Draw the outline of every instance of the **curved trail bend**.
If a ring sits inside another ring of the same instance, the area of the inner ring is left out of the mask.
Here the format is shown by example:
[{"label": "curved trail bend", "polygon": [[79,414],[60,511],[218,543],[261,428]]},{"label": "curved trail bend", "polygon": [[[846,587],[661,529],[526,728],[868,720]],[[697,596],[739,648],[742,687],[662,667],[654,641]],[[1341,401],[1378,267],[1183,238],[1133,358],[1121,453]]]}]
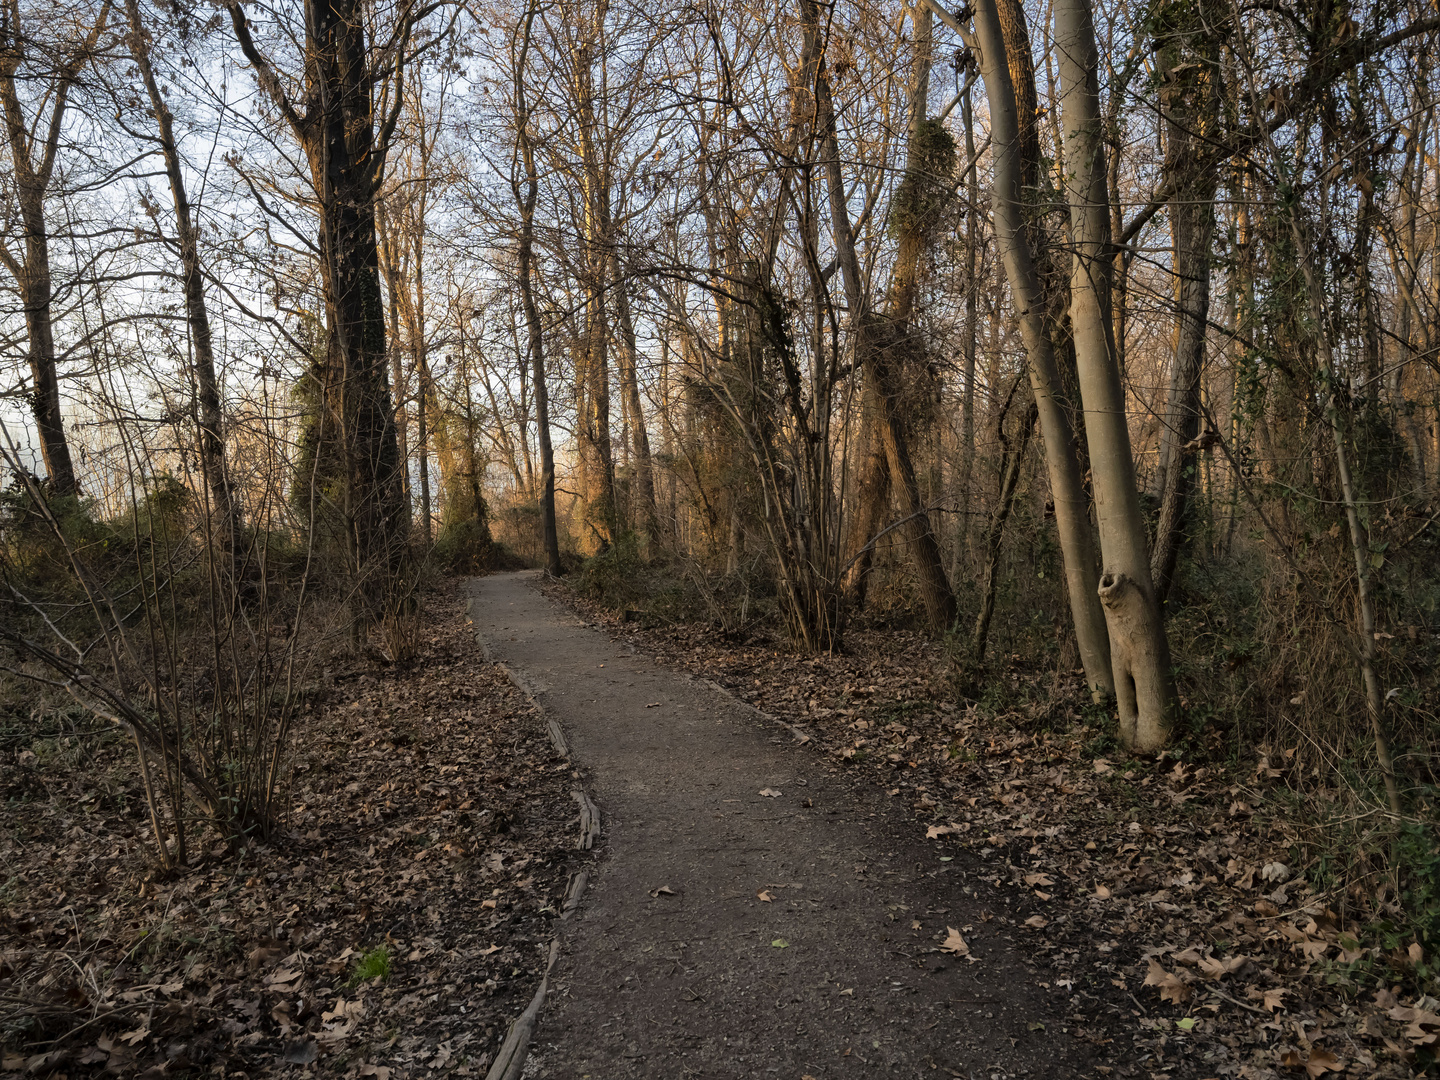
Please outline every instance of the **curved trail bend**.
[{"label": "curved trail bend", "polygon": [[[535,589],[532,573],[495,575],[474,581],[476,627],[494,657],[518,673],[543,707],[559,721],[603,817],[600,858],[554,975],[524,1075],[564,1080],[630,1078],[852,1077],[1093,1076],[1091,1047],[1064,1032],[1065,994],[1042,988],[1025,961],[1023,936],[985,915],[967,888],[973,869],[928,853],[914,823],[872,785],[855,785],[773,723],[711,685],[670,670],[614,641]],[[977,961],[930,951],[948,926],[962,929]]]}]

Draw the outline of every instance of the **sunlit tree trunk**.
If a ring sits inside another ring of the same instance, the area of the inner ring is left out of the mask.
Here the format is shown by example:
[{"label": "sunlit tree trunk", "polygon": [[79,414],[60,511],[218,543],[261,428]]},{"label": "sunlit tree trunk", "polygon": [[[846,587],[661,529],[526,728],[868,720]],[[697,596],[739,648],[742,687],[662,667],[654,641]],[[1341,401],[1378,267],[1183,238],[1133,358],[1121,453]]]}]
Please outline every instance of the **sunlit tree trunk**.
[{"label": "sunlit tree trunk", "polygon": [[[936,537],[918,483],[901,409],[902,373],[898,370],[914,299],[923,231],[917,219],[903,238],[893,275],[889,310],[883,318],[871,310],[860,270],[845,192],[829,79],[823,62],[816,65],[813,77],[817,126],[824,163],[833,237],[847,300],[856,354],[863,371],[866,401],[873,405],[871,438],[883,448],[889,475],[901,494],[904,530],[930,628],[942,633],[955,622],[955,602]],[[917,16],[917,66],[912,83],[912,107],[919,115],[912,123],[906,174],[913,174],[927,167],[921,147],[929,72],[929,9],[922,5]],[[807,35],[820,35],[818,11],[814,0],[801,0],[802,17]]]},{"label": "sunlit tree trunk", "polygon": [[1027,239],[1023,197],[1024,159],[1020,140],[1021,130],[995,0],[978,0],[975,11],[976,44],[990,108],[993,167],[993,212],[997,242],[1027,352],[1030,376],[1041,428],[1067,582],[1067,588],[1081,661],[1092,692],[1113,692],[1109,642],[1098,594],[1098,563],[1070,418],[1060,402],[1060,374],[1046,320],[1044,294]]},{"label": "sunlit tree trunk", "polygon": [[1177,705],[1168,645],[1151,579],[1148,547],[1131,451],[1124,394],[1114,350],[1109,307],[1110,225],[1097,80],[1097,58],[1089,0],[1056,0],[1055,21],[1062,87],[1061,108],[1068,166],[1066,174],[1071,213],[1072,272],[1070,312],[1090,456],[1104,570],[1099,585],[1108,628],[1122,743],[1135,752],[1153,752],[1165,744]]},{"label": "sunlit tree trunk", "polygon": [[585,304],[583,329],[575,351],[576,427],[584,497],[584,542],[591,551],[605,551],[615,540],[620,532],[610,422],[609,341],[609,305],[606,285],[609,237],[603,227],[608,218],[609,179],[596,142],[598,134],[593,76],[595,34],[589,32],[571,53],[572,80],[581,159],[584,245],[583,264]]}]

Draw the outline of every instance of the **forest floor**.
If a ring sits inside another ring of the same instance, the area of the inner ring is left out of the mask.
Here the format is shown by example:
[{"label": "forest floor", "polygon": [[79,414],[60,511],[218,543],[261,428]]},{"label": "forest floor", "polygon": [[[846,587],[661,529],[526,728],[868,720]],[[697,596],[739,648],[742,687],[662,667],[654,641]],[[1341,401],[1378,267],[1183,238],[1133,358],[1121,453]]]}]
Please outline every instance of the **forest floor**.
[{"label": "forest floor", "polygon": [[[1027,673],[996,663],[991,678],[1006,681],[999,708],[959,707],[941,646],[904,631],[850,632],[845,655],[803,658],[771,643],[733,644],[701,625],[645,629],[550,585],[550,595],[569,604],[643,667],[680,669],[762,711],[753,730],[785,745],[776,772],[806,773],[810,786],[785,790],[777,804],[809,808],[818,786],[852,818],[866,820],[871,856],[854,863],[853,876],[906,875],[921,901],[888,909],[868,929],[919,980],[905,991],[944,1004],[940,1034],[906,1029],[920,1073],[1184,1077],[1401,1077],[1432,1069],[1440,1030],[1440,1002],[1421,994],[1414,975],[1420,947],[1339,919],[1340,898],[1320,891],[1318,867],[1297,864],[1283,748],[1247,757],[1214,745],[1146,760],[1125,759],[1101,733],[1105,718],[1088,717],[1075,673]],[[844,1075],[845,1055],[881,1050],[867,1035],[853,1035],[806,1001],[800,1019],[828,1030],[806,1041],[841,1051],[796,1075]],[[842,966],[850,942],[835,927],[811,944],[802,977],[811,979]],[[677,916],[653,940],[678,965],[695,955],[661,943],[696,933],[703,907],[688,919]],[[756,976],[759,1004],[780,1010],[779,979]],[[792,894],[774,892],[763,877],[733,881],[751,899],[762,890],[793,905]],[[642,1024],[630,1036],[643,1052],[661,1029]],[[783,846],[793,815],[757,840]],[[999,1033],[989,1059],[966,1045]],[[905,1022],[884,1000],[873,1023]],[[948,966],[965,989],[927,975]],[[611,860],[619,860],[629,839],[611,835]],[[606,933],[643,935],[616,919]],[[575,1037],[563,1008],[552,1025]],[[600,1069],[595,1077],[662,1074]],[[700,765],[724,776],[727,764],[706,758]],[[1014,1009],[1012,1017],[992,1017],[997,1000]],[[690,980],[678,994],[714,993]],[[600,799],[607,796],[603,769],[596,779]]]},{"label": "forest floor", "polygon": [[[563,948],[526,1076],[563,1078],[937,1076],[1401,1077],[1425,1065],[1440,1035],[1440,1006],[1404,974],[1414,952],[1338,921],[1312,867],[1295,864],[1282,806],[1287,766],[1283,751],[1226,766],[1121,759],[1086,721],[1073,677],[999,671],[1020,706],[992,713],[956,706],[941,650],[915,634],[852,631],[846,656],[801,658],[767,643],[727,644],[704,626],[645,630],[582,604],[541,598],[528,574],[480,580],[477,628],[566,729],[574,762],[555,755],[535,707],[475,645],[460,581],[429,599],[420,659],[404,671],[337,657],[316,673],[279,834],[239,856],[216,847],[170,878],[157,875],[129,747],[83,722],[42,734],[0,710],[0,1073],[37,1076],[483,1076],[506,1027],[534,993],[570,876],[584,867],[593,877]],[[604,831],[596,854],[576,850],[576,782],[600,803]]]},{"label": "forest floor", "polygon": [[297,721],[297,746],[282,829],[237,855],[219,845],[169,877],[157,874],[132,748],[84,719],[38,738],[32,723],[0,709],[0,1070],[5,1076],[341,1076],[385,1080],[408,1076],[482,1076],[510,1021],[524,1008],[538,984],[569,875],[592,858],[578,850],[572,767],[555,753],[534,708],[497,666],[486,662],[466,620],[462,582],[428,598],[419,658],[406,669],[341,656],[317,659],[309,711]]}]

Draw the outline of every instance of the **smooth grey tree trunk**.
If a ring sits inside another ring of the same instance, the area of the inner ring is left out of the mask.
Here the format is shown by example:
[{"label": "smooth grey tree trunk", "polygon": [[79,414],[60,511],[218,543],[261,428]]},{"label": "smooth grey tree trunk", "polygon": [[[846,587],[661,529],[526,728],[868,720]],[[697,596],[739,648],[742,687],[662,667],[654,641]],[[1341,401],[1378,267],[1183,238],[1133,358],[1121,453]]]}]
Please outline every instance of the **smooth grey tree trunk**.
[{"label": "smooth grey tree trunk", "polygon": [[993,214],[997,239],[1027,353],[1032,388],[1039,417],[1078,648],[1091,693],[1114,693],[1108,634],[1098,594],[1099,577],[1095,547],[1070,420],[1059,399],[1060,375],[1045,317],[1045,299],[1025,231],[1019,120],[995,0],[977,0],[974,17],[976,46],[990,107],[993,166]]},{"label": "smooth grey tree trunk", "polygon": [[1152,752],[1166,745],[1177,702],[1168,646],[1151,578],[1149,553],[1130,444],[1127,411],[1114,347],[1109,305],[1109,277],[1111,268],[1110,221],[1096,71],[1098,62],[1089,0],[1056,0],[1055,27],[1061,82],[1061,108],[1067,162],[1066,179],[1071,215],[1072,270],[1070,311],[1104,568],[1099,587],[1108,628],[1122,744],[1134,752]]}]

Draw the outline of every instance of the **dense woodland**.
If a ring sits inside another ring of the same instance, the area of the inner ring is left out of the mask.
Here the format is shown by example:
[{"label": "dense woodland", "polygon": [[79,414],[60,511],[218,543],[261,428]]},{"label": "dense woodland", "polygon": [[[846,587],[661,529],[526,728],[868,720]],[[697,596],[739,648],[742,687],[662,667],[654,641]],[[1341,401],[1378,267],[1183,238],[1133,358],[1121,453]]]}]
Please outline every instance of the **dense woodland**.
[{"label": "dense woodland", "polygon": [[1009,670],[1036,674],[1105,724],[1117,752],[1194,754],[1249,770],[1257,752],[1288,762],[1296,817],[1335,825],[1356,905],[1385,901],[1440,948],[1434,814],[1440,624],[1440,14],[1415,0],[1077,0],[751,5],[735,0],[657,6],[625,0],[308,0],[304,3],[5,0],[0,16],[0,421],[5,483],[0,521],[0,719],[16,732],[71,714],[132,741],[157,861],[179,867],[202,842],[268,834],[297,721],[327,649],[404,666],[424,626],[423,587],[438,573],[539,565],[641,623],[704,622],[726,640],[807,654],[842,653],[855,630],[919,629],[943,644],[946,694],[1003,713]]}]

